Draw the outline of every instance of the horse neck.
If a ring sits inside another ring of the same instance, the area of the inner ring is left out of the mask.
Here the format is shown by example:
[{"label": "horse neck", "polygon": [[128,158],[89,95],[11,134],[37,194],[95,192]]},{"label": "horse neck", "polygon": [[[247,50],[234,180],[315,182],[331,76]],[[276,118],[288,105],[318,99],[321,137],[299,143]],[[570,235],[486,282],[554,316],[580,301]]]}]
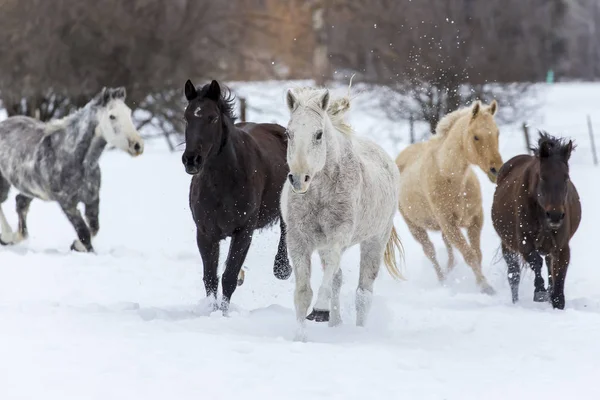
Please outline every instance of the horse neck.
[{"label": "horse neck", "polygon": [[464,120],[465,116],[455,123],[453,128],[447,133],[447,137],[443,140],[437,151],[438,165],[440,174],[445,175],[463,176],[471,163],[467,160],[467,155],[463,145],[463,137],[466,133],[468,120]]},{"label": "horse neck", "polygon": [[97,166],[100,158],[106,146],[107,142],[100,136],[94,135],[89,146],[83,161],[83,165],[89,168],[93,168]]},{"label": "horse neck", "polygon": [[329,119],[325,123],[325,128],[324,132],[326,136],[326,160],[324,169],[326,173],[330,174],[335,173],[342,160],[342,153],[348,139],[342,134],[335,129]]},{"label": "horse neck", "polygon": [[61,144],[57,150],[70,154],[74,158],[77,163],[84,164],[95,165],[99,158],[107,142],[96,133],[98,127],[98,123],[94,106],[89,103],[86,106],[66,118],[64,122]]},{"label": "horse neck", "polygon": [[[240,130],[230,121],[226,121],[223,127],[223,133],[226,137],[225,144],[206,160],[206,167],[210,170],[217,170],[221,172],[233,171],[235,174],[235,171],[239,170],[241,161],[240,156],[242,156],[243,152],[237,153],[236,149],[238,142],[242,139]],[[221,143],[217,144],[220,148]]]}]

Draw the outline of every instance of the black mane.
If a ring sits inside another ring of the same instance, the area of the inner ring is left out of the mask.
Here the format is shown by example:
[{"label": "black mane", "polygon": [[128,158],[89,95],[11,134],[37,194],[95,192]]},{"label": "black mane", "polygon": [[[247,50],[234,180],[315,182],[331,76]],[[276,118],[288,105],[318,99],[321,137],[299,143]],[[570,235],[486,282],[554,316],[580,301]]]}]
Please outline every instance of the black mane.
[{"label": "black mane", "polygon": [[[544,131],[539,131],[538,147],[532,147],[531,149],[534,155],[539,158],[541,155],[542,148],[547,156],[548,157],[557,155],[561,156],[569,152],[576,146],[563,138],[558,138],[551,135]],[[570,150],[568,146],[572,146]]]},{"label": "black mane", "polygon": [[[221,90],[221,95],[217,103],[219,110],[234,123],[236,121],[237,117],[234,112],[235,104],[235,96],[230,89],[219,83]],[[197,90],[199,98],[206,98],[208,93],[210,86],[210,83],[204,85],[201,89]]]}]

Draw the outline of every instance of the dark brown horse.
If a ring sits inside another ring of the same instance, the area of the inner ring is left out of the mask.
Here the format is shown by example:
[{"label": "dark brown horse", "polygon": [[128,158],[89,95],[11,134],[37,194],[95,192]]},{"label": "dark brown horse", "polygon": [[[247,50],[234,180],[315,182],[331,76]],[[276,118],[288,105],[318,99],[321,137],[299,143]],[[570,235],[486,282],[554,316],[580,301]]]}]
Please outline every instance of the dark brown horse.
[{"label": "dark brown horse", "polygon": [[188,79],[184,91],[188,103],[184,115],[186,123],[185,137],[186,149],[181,159],[188,174],[193,175],[189,195],[190,206],[197,229],[197,244],[203,261],[204,273],[203,279],[207,296],[212,301],[214,310],[219,306],[216,301],[218,285],[217,273],[220,241],[231,236],[230,248],[222,278],[223,292],[221,307],[227,313],[232,294],[237,285],[244,283],[238,277],[250,246],[254,230],[270,226],[279,220],[281,228],[280,242],[273,269],[274,275],[280,279],[288,279],[291,273],[285,242],[286,228],[280,216],[280,194],[288,173],[286,158],[287,145],[284,127],[274,124],[234,123],[235,118],[233,114],[234,98],[227,93],[222,93],[220,85],[215,80],[198,90]]},{"label": "dark brown horse", "polygon": [[[581,204],[576,188],[570,179],[568,163],[574,144],[540,132],[538,147],[534,150],[534,155],[519,155],[506,162],[499,171],[492,209],[492,219],[494,227],[502,241],[502,254],[508,266],[508,279],[511,289],[513,303],[518,301],[518,290],[520,279],[521,259],[533,269],[535,276],[534,301],[541,302],[549,300],[554,308],[563,309],[565,304],[564,291],[565,278],[570,260],[570,251],[569,242],[578,228],[581,218]],[[544,280],[541,274],[543,262],[545,256],[548,273],[548,292],[544,286]]]}]

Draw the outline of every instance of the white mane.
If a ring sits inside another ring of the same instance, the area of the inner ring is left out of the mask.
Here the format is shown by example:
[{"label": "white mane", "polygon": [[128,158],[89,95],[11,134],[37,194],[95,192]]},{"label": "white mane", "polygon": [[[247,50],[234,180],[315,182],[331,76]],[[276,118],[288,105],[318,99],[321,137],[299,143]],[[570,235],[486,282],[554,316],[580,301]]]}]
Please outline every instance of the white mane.
[{"label": "white mane", "polygon": [[[353,135],[353,130],[350,124],[345,120],[345,116],[351,105],[350,98],[350,85],[348,89],[348,94],[342,97],[332,98],[327,109],[327,114],[334,128],[341,133],[348,136]],[[318,102],[323,89],[311,87],[300,87],[293,90],[298,104],[308,108],[315,113],[322,117],[322,111]]]}]

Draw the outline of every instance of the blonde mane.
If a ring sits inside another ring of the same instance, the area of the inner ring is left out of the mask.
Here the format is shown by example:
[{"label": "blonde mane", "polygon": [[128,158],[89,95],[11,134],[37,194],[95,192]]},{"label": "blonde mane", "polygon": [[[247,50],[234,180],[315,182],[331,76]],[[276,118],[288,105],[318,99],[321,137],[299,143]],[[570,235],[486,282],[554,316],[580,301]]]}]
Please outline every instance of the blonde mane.
[{"label": "blonde mane", "polygon": [[438,123],[436,127],[435,134],[432,139],[441,139],[445,138],[447,134],[452,128],[459,119],[467,115],[471,112],[471,107],[463,107],[452,112],[444,116]]}]

